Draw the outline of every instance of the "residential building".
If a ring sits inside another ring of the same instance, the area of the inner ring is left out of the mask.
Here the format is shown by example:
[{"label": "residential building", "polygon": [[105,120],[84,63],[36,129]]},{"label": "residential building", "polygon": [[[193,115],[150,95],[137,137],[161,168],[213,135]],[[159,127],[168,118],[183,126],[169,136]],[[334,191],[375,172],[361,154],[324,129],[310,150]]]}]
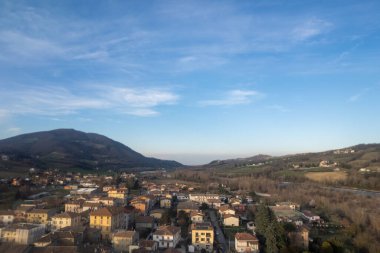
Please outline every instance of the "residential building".
[{"label": "residential building", "polygon": [[15,216],[14,211],[8,210],[10,211],[0,211],[0,224],[7,225],[13,223],[14,219],[15,221]]},{"label": "residential building", "polygon": [[199,204],[195,202],[191,201],[188,201],[184,202],[179,202],[177,206],[177,214],[182,211],[190,215],[191,211],[198,211],[199,209]]},{"label": "residential building", "polygon": [[189,198],[192,202],[193,201],[200,203],[208,203],[208,200],[212,199],[217,200],[219,200],[219,195],[215,194],[189,194]]},{"label": "residential building", "polygon": [[163,208],[171,208],[172,202],[170,198],[163,198],[161,199],[160,200],[160,207]]},{"label": "residential building", "polygon": [[158,248],[158,243],[156,241],[152,240],[140,240],[139,243],[139,247],[147,252],[157,252]]},{"label": "residential building", "polygon": [[221,216],[223,217],[223,216],[228,214],[233,215],[235,215],[235,210],[230,207],[231,206],[225,205],[223,206],[221,206],[218,211]]},{"label": "residential building", "polygon": [[320,216],[316,215],[310,211],[308,210],[306,210],[302,212],[302,214],[303,218],[307,220],[309,222],[319,222],[320,220]]},{"label": "residential building", "polygon": [[180,239],[180,233],[181,229],[179,227],[171,226],[160,226],[153,234],[153,240],[157,242],[158,242],[158,247],[161,248],[175,248],[177,245]]},{"label": "residential building", "polygon": [[84,200],[79,200],[75,201],[72,201],[65,203],[65,212],[70,212],[79,213],[83,212],[82,205],[83,207]]},{"label": "residential building", "polygon": [[258,239],[254,235],[247,233],[236,233],[235,236],[235,250],[240,253],[247,252],[255,253],[259,252],[259,243]]},{"label": "residential building", "polygon": [[223,224],[226,226],[235,226],[235,227],[239,226],[239,217],[235,215],[227,214],[223,216]]},{"label": "residential building", "polygon": [[126,200],[128,195],[128,189],[126,188],[121,188],[117,189],[112,189],[107,192],[109,198],[115,198],[121,200],[122,203],[125,203]]},{"label": "residential building", "polygon": [[121,229],[125,225],[124,216],[124,212],[123,208],[119,207],[105,207],[94,211],[90,213],[90,227],[95,228],[101,229],[101,233],[103,237],[103,239],[111,239],[110,235],[113,232],[117,229]]},{"label": "residential building", "polygon": [[56,210],[54,209],[32,209],[31,211],[27,212],[27,222],[30,223],[39,224],[43,224],[47,225],[50,219],[56,212]]},{"label": "residential building", "polygon": [[136,231],[134,231],[121,230],[116,232],[112,235],[112,243],[113,247],[116,252],[129,252],[129,247],[132,245],[138,245],[139,235]]},{"label": "residential building", "polygon": [[13,242],[19,244],[27,245],[32,243],[39,239],[45,232],[45,226],[43,225],[31,224],[21,223],[19,224],[12,224],[7,227],[0,229],[0,241],[5,242]]},{"label": "residential building", "polygon": [[80,225],[81,225],[81,217],[79,214],[75,213],[68,212],[64,212],[64,213],[57,214],[52,217],[51,226],[52,230],[55,230],[60,229],[66,227],[76,227]]},{"label": "residential building", "polygon": [[211,223],[207,222],[208,223],[195,223],[191,225],[192,244],[197,250],[201,250],[204,249],[207,251],[212,252],[213,248],[214,238],[214,231],[212,226]]},{"label": "residential building", "polygon": [[167,210],[163,209],[154,209],[156,210],[152,210],[150,213],[150,217],[151,216],[157,219],[157,220],[161,219],[165,212],[167,212]]},{"label": "residential building", "polygon": [[195,211],[191,211],[190,214],[190,218],[193,223],[200,223],[204,222],[204,214],[201,212]]},{"label": "residential building", "polygon": [[306,250],[309,248],[309,233],[310,229],[309,228],[305,226],[300,226],[302,227],[297,228],[297,230],[288,234],[289,239],[292,244],[297,246],[298,247],[303,249]]},{"label": "residential building", "polygon": [[146,202],[143,200],[133,200],[131,203],[132,206],[137,210],[143,214],[146,214],[148,210],[148,206]]},{"label": "residential building", "polygon": [[154,225],[154,218],[150,216],[137,216],[135,219],[135,221],[136,229],[140,230],[149,229],[153,229]]}]

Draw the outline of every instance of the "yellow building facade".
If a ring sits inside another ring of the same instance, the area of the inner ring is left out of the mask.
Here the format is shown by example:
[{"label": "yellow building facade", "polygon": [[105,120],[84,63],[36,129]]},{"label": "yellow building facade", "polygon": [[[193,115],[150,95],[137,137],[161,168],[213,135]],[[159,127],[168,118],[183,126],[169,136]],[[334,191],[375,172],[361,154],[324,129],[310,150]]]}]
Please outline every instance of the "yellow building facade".
[{"label": "yellow building facade", "polygon": [[194,247],[198,250],[200,250],[204,249],[211,252],[213,250],[214,236],[214,231],[212,225],[209,223],[194,223],[196,224],[192,224],[191,230],[192,238],[192,243]]}]

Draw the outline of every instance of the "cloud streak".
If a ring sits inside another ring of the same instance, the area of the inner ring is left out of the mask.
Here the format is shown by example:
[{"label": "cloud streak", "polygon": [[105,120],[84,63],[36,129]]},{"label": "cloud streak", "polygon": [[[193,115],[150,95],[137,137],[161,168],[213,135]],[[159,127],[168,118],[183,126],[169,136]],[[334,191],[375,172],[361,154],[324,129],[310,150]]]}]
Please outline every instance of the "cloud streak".
[{"label": "cloud streak", "polygon": [[229,106],[240,105],[249,104],[253,102],[253,100],[258,98],[262,96],[262,94],[256,91],[252,90],[230,90],[232,91],[228,91],[224,97],[219,99],[209,100],[199,101],[200,106]]},{"label": "cloud streak", "polygon": [[20,88],[14,91],[9,90],[1,90],[0,99],[0,107],[4,109],[0,110],[0,115],[19,114],[25,115],[28,114],[52,116],[74,114],[86,110],[90,110],[94,111],[101,110],[112,110],[120,113],[138,116],[151,116],[159,114],[157,107],[164,105],[171,105],[176,103],[179,98],[179,96],[171,91],[154,88],[147,88],[143,89],[137,88],[127,88],[107,86],[107,89],[103,86],[97,86],[87,91],[82,91],[81,94],[75,94],[67,88],[47,86],[48,87],[30,89],[26,87]]}]

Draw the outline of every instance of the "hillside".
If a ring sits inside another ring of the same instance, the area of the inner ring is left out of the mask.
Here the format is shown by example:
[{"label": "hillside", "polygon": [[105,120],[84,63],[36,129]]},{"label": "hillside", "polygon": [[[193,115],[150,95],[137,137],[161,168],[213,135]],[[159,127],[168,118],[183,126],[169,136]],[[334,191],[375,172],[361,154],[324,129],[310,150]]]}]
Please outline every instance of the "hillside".
[{"label": "hillside", "polygon": [[183,165],[175,161],[169,161],[146,157],[141,154],[122,144],[104,136],[93,133],[86,133],[70,129],[56,129],[58,130],[30,133],[0,140],[0,170],[16,170],[21,171],[33,167],[44,169],[49,168],[70,169],[74,168],[89,169],[87,170],[97,169],[101,170],[112,169],[149,168],[175,168]]}]

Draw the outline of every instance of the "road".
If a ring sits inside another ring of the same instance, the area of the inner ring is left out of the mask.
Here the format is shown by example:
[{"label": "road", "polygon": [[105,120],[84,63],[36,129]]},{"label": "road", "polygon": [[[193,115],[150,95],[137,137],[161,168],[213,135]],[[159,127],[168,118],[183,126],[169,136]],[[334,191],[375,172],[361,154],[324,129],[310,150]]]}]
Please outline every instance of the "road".
[{"label": "road", "polygon": [[224,253],[228,251],[228,245],[226,241],[223,233],[219,225],[218,220],[218,219],[214,210],[210,210],[209,212],[209,216],[211,220],[211,222],[214,227],[215,237],[219,244],[221,245],[222,251]]}]

